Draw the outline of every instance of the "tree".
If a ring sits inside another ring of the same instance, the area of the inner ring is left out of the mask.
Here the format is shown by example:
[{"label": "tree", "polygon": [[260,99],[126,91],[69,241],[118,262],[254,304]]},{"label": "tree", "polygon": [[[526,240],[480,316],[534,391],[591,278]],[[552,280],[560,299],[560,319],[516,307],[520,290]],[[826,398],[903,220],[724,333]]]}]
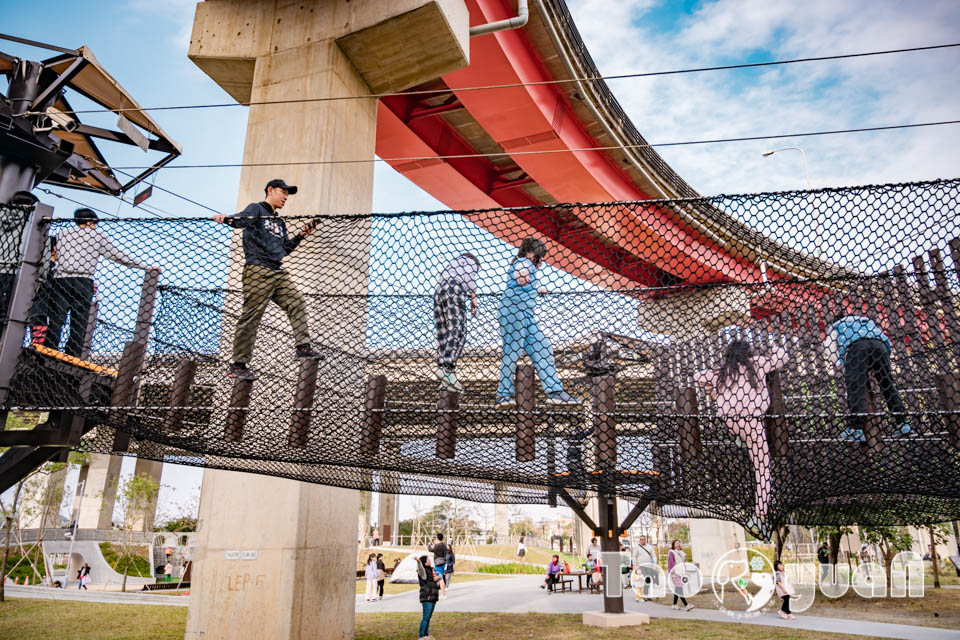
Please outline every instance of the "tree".
[{"label": "tree", "polygon": [[828,543],[830,564],[837,564],[841,541],[844,535],[852,534],[854,530],[850,527],[840,526],[821,526],[817,528],[817,537],[819,541]]},{"label": "tree", "polygon": [[901,551],[908,550],[913,546],[913,538],[903,527],[893,526],[876,526],[874,527],[861,527],[861,533],[865,541],[870,544],[875,544],[879,548],[882,558],[886,575],[887,586],[890,586],[892,562],[895,555]]},{"label": "tree", "polygon": [[934,578],[934,588],[941,588],[939,569],[939,559],[937,555],[936,548],[938,545],[946,543],[949,539],[950,533],[949,525],[946,523],[931,525],[927,527],[930,535],[930,553]]},{"label": "tree", "polygon": [[[131,533],[137,521],[144,521],[154,511],[160,485],[145,474],[131,476],[119,484],[117,491],[117,500],[124,515],[122,528],[123,534],[118,570],[123,569],[123,577],[121,591],[125,591],[128,572],[133,561]],[[144,523],[146,528],[154,523]]]}]

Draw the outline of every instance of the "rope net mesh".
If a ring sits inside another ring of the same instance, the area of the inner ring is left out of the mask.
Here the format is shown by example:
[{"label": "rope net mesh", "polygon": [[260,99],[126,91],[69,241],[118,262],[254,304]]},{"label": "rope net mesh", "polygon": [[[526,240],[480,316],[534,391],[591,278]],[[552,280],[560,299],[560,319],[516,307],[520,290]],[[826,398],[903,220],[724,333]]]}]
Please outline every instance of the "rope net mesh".
[{"label": "rope net mesh", "polygon": [[[47,229],[58,245],[39,282],[6,408],[79,414],[88,425],[79,449],[279,476],[340,487],[513,503],[552,503],[599,493],[652,500],[663,514],[733,519],[761,535],[783,522],[885,524],[937,522],[960,516],[960,413],[958,292],[960,179],[933,182],[677,200],[545,206],[520,209],[278,218],[257,203],[220,225],[208,219],[124,219],[81,225],[57,219]],[[24,215],[3,209],[4,255],[14,243]],[[721,232],[733,224],[741,231],[732,240]]]}]

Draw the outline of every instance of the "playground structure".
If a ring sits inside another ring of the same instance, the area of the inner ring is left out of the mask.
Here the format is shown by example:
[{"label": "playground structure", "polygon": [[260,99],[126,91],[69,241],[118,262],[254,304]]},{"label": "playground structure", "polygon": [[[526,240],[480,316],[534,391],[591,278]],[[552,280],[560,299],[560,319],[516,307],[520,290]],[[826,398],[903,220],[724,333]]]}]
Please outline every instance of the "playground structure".
[{"label": "playground structure", "polygon": [[[315,159],[317,148],[289,137],[296,129],[332,132],[348,121],[356,153],[389,157],[463,155],[463,145],[518,152],[495,162],[424,159],[395,167],[458,211],[368,216],[371,172],[365,165],[291,169],[287,182],[302,185],[289,224],[294,231],[315,217],[321,228],[287,262],[306,298],[322,361],[296,363],[286,319],[270,310],[264,320],[254,362],[261,381],[231,383],[222,376],[242,299],[239,238],[205,220],[103,222],[99,227],[124,249],[164,264],[164,278],[115,269],[100,273],[101,304],[91,316],[83,353],[73,361],[55,347],[23,349],[29,310],[46,277],[39,268],[45,237],[65,227],[49,221],[50,207],[4,210],[14,223],[19,269],[0,355],[4,408],[49,410],[49,421],[29,433],[4,432],[2,444],[17,447],[0,459],[3,484],[69,448],[256,473],[344,488],[457,496],[494,502],[568,504],[611,549],[632,520],[651,505],[746,522],[755,509],[750,460],[692,375],[717,364],[730,336],[746,337],[760,354],[782,346],[793,356],[769,381],[772,403],[765,427],[772,457],[770,522],[927,522],[958,514],[956,346],[957,181],[700,199],[649,149],[520,155],[531,150],[590,147],[607,140],[635,143],[639,135],[620,118],[618,131],[591,108],[616,106],[600,81],[579,84],[579,100],[545,87],[511,89],[517,117],[498,117],[499,100],[466,90],[472,83],[530,82],[561,69],[536,60],[545,45],[572,56],[564,67],[568,75],[595,75],[560,2],[534,2],[530,28],[466,41],[465,26],[507,16],[501,2],[402,3],[391,17],[357,11],[345,31],[319,34],[315,44],[285,41],[285,29],[298,18],[247,2],[239,8],[216,1],[199,4],[190,57],[241,102],[304,98],[303,66],[343,75],[333,94],[353,97],[381,90],[445,87],[453,93],[372,100],[252,106],[245,161],[274,163],[279,139],[284,162]],[[219,551],[252,547],[279,566],[286,548],[303,549],[316,559],[345,557],[357,502],[348,493],[207,471],[198,558],[213,583],[239,575]],[[492,390],[500,347],[496,313],[508,264],[525,236],[547,241],[547,293],[538,312],[560,355],[560,378],[581,407],[547,407],[530,365],[519,365],[515,408],[496,410]],[[819,346],[835,312],[873,314],[893,340],[896,379],[907,383],[909,415],[918,437],[892,438],[883,411],[873,404],[864,445],[839,437],[847,413],[841,387]],[[435,279],[447,260],[469,250],[483,262],[480,314],[470,327],[461,394],[440,394],[428,376],[433,344],[431,308]],[[410,70],[409,59],[374,68],[362,56],[371,45],[398,46],[399,20],[443,32],[423,54],[420,76],[379,84],[376,74]],[[239,207],[257,199],[273,168],[252,165],[243,171]],[[220,634],[229,634],[231,616],[265,594],[243,594],[216,615]],[[252,17],[270,25],[249,42],[220,37]],[[303,523],[292,530],[234,531],[237,519]],[[925,231],[887,244],[882,229],[911,230],[918,210],[923,212]],[[309,616],[345,610],[345,600],[334,594],[295,624],[310,627]],[[827,217],[823,239],[804,237],[810,217]],[[570,441],[581,438],[582,472],[569,465]],[[638,501],[620,522],[614,494]],[[596,520],[583,509],[581,498],[600,494]],[[841,248],[814,258],[814,241]],[[330,5],[318,1],[290,11],[327,11]],[[193,630],[212,623],[190,613]],[[310,546],[321,529],[329,546]],[[581,199],[609,204],[558,204]],[[196,611],[210,601],[201,591]]]}]

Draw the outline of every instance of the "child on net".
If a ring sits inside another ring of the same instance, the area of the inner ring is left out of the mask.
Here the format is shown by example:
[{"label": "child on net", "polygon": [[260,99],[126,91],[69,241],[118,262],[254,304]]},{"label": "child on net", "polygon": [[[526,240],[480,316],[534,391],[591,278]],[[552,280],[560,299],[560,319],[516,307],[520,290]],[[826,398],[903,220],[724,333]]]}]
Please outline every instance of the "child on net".
[{"label": "child on net", "polygon": [[726,349],[721,366],[717,369],[702,371],[696,374],[696,381],[716,399],[717,412],[725,418],[728,428],[746,444],[755,475],[755,511],[745,526],[752,534],[760,538],[769,539],[770,533],[766,520],[772,491],[771,458],[763,420],[764,415],[771,403],[766,381],[766,374],[783,366],[789,356],[784,348],[776,346],[768,356],[755,357],[749,342],[737,340],[730,343]]},{"label": "child on net", "polygon": [[447,265],[440,275],[435,292],[434,305],[435,329],[438,347],[438,367],[435,374],[445,390],[461,393],[465,390],[455,375],[456,365],[465,345],[468,319],[467,302],[468,296],[470,300],[470,312],[475,317],[478,312],[476,289],[476,281],[481,262],[471,253],[463,253]]},{"label": "child on net", "polygon": [[539,270],[546,253],[546,244],[530,236],[522,241],[518,254],[509,267],[506,286],[501,301],[498,317],[500,333],[503,341],[503,353],[500,370],[496,404],[498,408],[516,406],[514,381],[518,362],[523,352],[527,353],[540,379],[548,404],[561,405],[576,405],[580,402],[565,392],[556,372],[553,349],[549,341],[539,326],[535,316],[537,297],[547,292],[538,284]]}]

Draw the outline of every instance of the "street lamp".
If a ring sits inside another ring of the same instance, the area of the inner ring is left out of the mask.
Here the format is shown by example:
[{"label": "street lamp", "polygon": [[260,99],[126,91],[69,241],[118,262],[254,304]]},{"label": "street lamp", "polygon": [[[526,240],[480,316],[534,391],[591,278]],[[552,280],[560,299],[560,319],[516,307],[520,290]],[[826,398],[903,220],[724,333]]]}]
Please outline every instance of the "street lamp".
[{"label": "street lamp", "polygon": [[[762,154],[763,157],[769,157],[778,152],[791,150],[798,151],[801,155],[804,170],[806,185],[808,191],[812,190],[812,185],[809,174],[808,165],[805,153],[800,147],[787,147],[768,151]],[[823,254],[820,244],[820,223],[818,214],[815,210],[813,213],[814,223],[814,236],[815,240],[814,251],[817,256]]]},{"label": "street lamp", "polygon": [[805,174],[806,183],[808,190],[812,190],[812,186],[809,174],[807,161],[805,153],[800,147],[787,147],[779,149],[767,151],[763,153],[763,157],[769,157],[778,152],[792,150],[798,151],[801,155]]}]

